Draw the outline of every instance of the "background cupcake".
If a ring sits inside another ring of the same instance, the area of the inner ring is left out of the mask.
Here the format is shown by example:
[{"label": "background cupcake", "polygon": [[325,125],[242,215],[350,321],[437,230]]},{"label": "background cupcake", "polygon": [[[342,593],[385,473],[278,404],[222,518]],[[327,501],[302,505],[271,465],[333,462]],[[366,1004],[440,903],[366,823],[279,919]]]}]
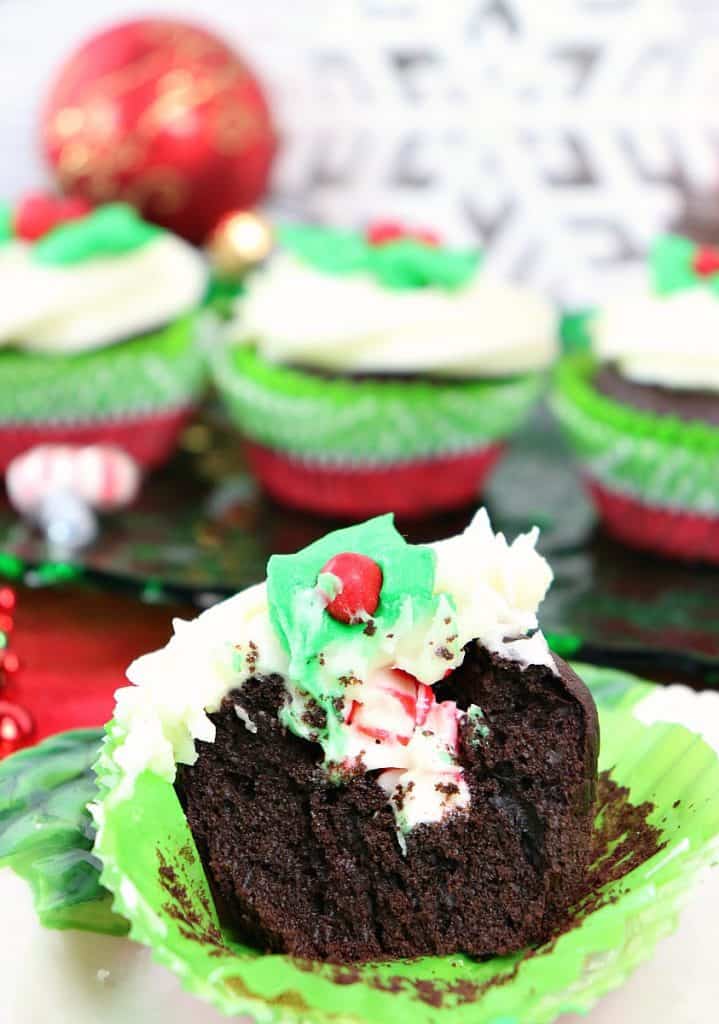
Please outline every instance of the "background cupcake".
[{"label": "background cupcake", "polygon": [[609,531],[625,542],[666,554],[719,562],[719,250],[703,247],[676,235],[658,239],[641,280],[609,301],[591,320],[592,353],[565,358],[558,371],[554,405],[582,462],[586,482]]},{"label": "background cupcake", "polygon": [[195,315],[206,289],[206,272],[202,256],[173,234],[144,222],[128,205],[110,204],[93,210],[81,200],[30,196],[15,209],[0,212],[0,471],[17,454],[42,442],[52,441],[82,444],[104,441],[120,445],[142,465],[150,467],[166,458],[202,389],[204,380],[203,359],[195,343]]},{"label": "background cupcake", "polygon": [[414,515],[457,505],[474,498],[500,454],[505,439],[520,424],[542,388],[541,372],[555,356],[556,317],[550,305],[533,293],[501,282],[483,271],[480,252],[445,249],[428,233],[407,234],[393,225],[379,225],[364,235],[304,225],[281,229],[279,250],[249,282],[246,295],[239,302],[234,342],[220,351],[215,360],[217,383],[246,438],[250,466],[271,494],[287,503],[321,513],[358,516],[384,510]]}]

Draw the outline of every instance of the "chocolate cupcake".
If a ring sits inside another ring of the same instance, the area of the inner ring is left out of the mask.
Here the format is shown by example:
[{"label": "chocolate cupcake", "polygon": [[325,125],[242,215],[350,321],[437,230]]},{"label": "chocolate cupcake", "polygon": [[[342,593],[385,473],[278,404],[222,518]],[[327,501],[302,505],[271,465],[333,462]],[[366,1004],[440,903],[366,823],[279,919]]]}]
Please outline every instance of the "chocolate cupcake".
[{"label": "chocolate cupcake", "polygon": [[[271,558],[266,581],[177,627],[169,646],[134,663],[127,675],[136,685],[120,691],[101,768],[98,848],[108,885],[123,886],[104,836],[104,822],[135,793],[135,781],[151,772],[158,786],[174,783],[224,925],[237,940],[265,950],[344,962],[463,952],[477,956],[506,953],[546,939],[561,925],[586,884],[593,826],[598,744],[597,714],[590,693],[571,669],[551,654],[537,625],[536,610],[551,580],[550,568],[534,549],[536,530],[508,545],[481,511],[463,535],[430,545],[407,545],[386,516],[329,535],[296,554]],[[150,864],[154,852],[137,836],[137,857]]]},{"label": "chocolate cupcake", "polygon": [[375,230],[366,235],[318,227],[292,226],[279,231],[279,248],[267,265],[248,281],[230,345],[219,352],[215,361],[216,382],[244,436],[250,465],[268,491],[285,503],[323,514],[359,517],[385,511],[415,516],[474,500],[508,439],[524,419],[542,389],[544,372],[556,353],[556,316],[550,304],[534,293],[498,279],[482,266],[481,253],[444,248],[425,234],[401,235]]},{"label": "chocolate cupcake", "polygon": [[553,404],[580,459],[586,483],[608,532],[629,544],[670,556],[719,562],[719,271],[719,252],[674,235],[659,239],[650,255],[648,273],[637,285],[614,295],[591,319],[592,353],[565,358],[558,369]]},{"label": "chocolate cupcake", "polygon": [[37,195],[28,197],[15,208],[0,208],[0,446],[0,473],[16,455],[41,443],[54,442],[83,445],[106,441],[122,447],[142,466],[153,467],[167,458],[205,386],[205,361],[196,343],[196,315],[206,290],[207,274],[203,258],[191,246],[172,234],[146,222],[125,204],[110,204],[93,209],[82,201]]}]

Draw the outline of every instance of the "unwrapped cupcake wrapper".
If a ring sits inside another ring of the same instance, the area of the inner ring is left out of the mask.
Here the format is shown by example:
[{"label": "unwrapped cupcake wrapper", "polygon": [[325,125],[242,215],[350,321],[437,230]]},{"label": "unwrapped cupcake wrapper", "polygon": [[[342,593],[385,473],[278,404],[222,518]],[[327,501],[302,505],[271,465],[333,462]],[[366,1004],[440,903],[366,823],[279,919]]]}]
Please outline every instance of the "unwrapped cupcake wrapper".
[{"label": "unwrapped cupcake wrapper", "polygon": [[452,1024],[548,1024],[561,1014],[585,1011],[651,954],[657,941],[675,927],[678,913],[694,880],[719,852],[719,759],[697,736],[676,725],[643,725],[634,709],[657,689],[620,672],[584,667],[580,671],[592,689],[599,707],[603,739],[600,764],[620,784],[630,787],[632,803],[653,802],[650,821],[661,833],[665,847],[611,884],[601,900],[581,913],[573,927],[528,957],[522,954],[479,962],[460,955],[345,967],[300,961],[288,956],[263,954],[233,940],[222,931],[194,842],[172,784],[149,772],[140,775],[133,792],[122,788],[123,774],[111,754],[122,733],[113,722],[97,771],[101,795],[94,811],[99,828],[95,849],[103,864],[102,882],[115,895],[114,910],[130,922],[131,938],[150,946],[156,959],[178,974],[185,988],[228,1014],[246,1014],[260,1024],[389,1024],[410,1019],[420,1024],[442,1021]]},{"label": "unwrapped cupcake wrapper", "polygon": [[558,369],[551,403],[580,461],[590,491],[609,530],[623,541],[673,556],[719,560],[719,429],[709,424],[687,421],[630,407],[598,393],[592,382],[598,363],[589,355],[565,357]]},{"label": "unwrapped cupcake wrapper", "polygon": [[326,516],[361,518],[393,510],[400,517],[416,517],[463,505],[477,498],[488,475],[501,456],[504,447],[501,443],[491,444],[464,452],[363,466],[304,459],[248,441],[244,445],[249,467],[270,495],[287,505]]},{"label": "unwrapped cupcake wrapper", "polygon": [[216,382],[230,413],[247,438],[264,447],[299,458],[365,467],[477,451],[505,439],[520,426],[541,392],[544,378],[538,374],[495,380],[380,379],[325,376],[271,364],[259,356],[251,346],[231,346],[217,349],[212,361]]}]

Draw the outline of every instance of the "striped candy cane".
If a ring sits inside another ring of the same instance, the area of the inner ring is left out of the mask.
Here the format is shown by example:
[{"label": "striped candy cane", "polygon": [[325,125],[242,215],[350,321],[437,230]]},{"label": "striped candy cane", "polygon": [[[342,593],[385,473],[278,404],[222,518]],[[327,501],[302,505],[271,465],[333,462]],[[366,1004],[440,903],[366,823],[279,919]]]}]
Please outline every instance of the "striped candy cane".
[{"label": "striped candy cane", "polygon": [[77,446],[57,444],[47,444],[37,446],[13,459],[6,472],[6,486],[9,498],[14,507],[24,515],[30,514],[39,509],[49,496],[60,493],[71,494],[93,508],[100,510],[112,510],[129,504],[137,495],[140,484],[140,472],[134,460],[121,449],[108,445]]}]

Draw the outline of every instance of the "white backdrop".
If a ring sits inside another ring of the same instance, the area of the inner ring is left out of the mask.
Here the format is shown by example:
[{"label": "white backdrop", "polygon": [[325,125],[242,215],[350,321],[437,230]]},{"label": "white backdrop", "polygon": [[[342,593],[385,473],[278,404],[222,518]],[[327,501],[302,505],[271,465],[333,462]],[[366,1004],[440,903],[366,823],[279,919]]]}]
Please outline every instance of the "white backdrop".
[{"label": "white backdrop", "polygon": [[498,270],[533,280],[575,307],[595,298],[605,266],[638,257],[656,232],[676,218],[684,192],[713,186],[719,177],[719,4],[713,0],[270,0],[150,0],[142,6],[128,0],[0,0],[0,195],[12,197],[44,180],[35,137],[38,105],[55,66],[86,34],[115,20],[150,13],[188,17],[222,31],[261,73],[271,95],[284,144],[274,177],[273,196],[301,214],[339,222],[355,222],[377,216],[395,216],[438,227],[453,241],[481,240]]}]

